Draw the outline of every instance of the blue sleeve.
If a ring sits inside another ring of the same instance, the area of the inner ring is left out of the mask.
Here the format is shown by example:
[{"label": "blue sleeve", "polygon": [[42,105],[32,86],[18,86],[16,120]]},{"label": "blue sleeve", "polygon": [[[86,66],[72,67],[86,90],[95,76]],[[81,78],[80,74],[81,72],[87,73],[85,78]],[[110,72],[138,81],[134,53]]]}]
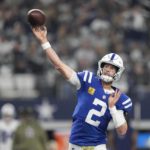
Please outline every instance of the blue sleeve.
[{"label": "blue sleeve", "polygon": [[132,102],[130,98],[126,95],[122,93],[119,100],[116,105],[117,109],[119,110],[123,110],[125,112],[130,112],[132,109]]},{"label": "blue sleeve", "polygon": [[79,79],[81,84],[84,84],[86,76],[88,75],[88,71],[81,71],[83,72],[78,72],[77,75]]},{"label": "blue sleeve", "polygon": [[93,73],[86,70],[85,71],[79,72],[78,71],[77,75],[79,79],[81,84],[86,83],[84,82],[91,83],[92,81],[92,79]]},{"label": "blue sleeve", "polygon": [[79,79],[81,84],[85,83],[83,81],[83,80],[85,73],[85,71],[81,72],[78,72],[77,75]]},{"label": "blue sleeve", "polygon": [[93,75],[93,73],[86,70],[85,71],[79,72],[78,71],[77,75],[80,81],[81,85],[82,88],[85,84],[91,84]]}]

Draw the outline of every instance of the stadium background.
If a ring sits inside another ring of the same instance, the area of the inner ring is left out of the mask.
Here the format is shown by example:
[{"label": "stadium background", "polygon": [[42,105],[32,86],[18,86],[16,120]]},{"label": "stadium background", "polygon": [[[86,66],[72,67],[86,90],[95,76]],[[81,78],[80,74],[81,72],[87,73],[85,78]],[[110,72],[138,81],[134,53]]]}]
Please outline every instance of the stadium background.
[{"label": "stadium background", "polygon": [[[122,56],[126,69],[121,81],[116,84],[132,98],[134,107],[131,117],[131,125],[134,129],[139,131],[138,135],[145,133],[150,133],[150,114],[149,109],[150,103],[149,99],[150,95],[150,31],[150,0],[144,0],[74,0],[39,0],[35,1],[27,0],[1,0],[0,3],[0,107],[7,102],[11,102],[16,108],[16,110],[23,106],[25,107],[32,106],[36,112],[37,119],[39,120],[46,131],[53,131],[57,134],[62,135],[68,135],[69,133],[71,122],[71,116],[76,102],[75,89],[64,80],[53,68],[46,57],[39,44],[33,36],[26,18],[28,10],[35,8],[40,8],[46,13],[47,17],[48,36],[51,44],[63,61],[79,72],[86,69],[96,72],[97,70],[97,62],[105,53],[114,52]],[[150,134],[147,139],[150,141]]]}]

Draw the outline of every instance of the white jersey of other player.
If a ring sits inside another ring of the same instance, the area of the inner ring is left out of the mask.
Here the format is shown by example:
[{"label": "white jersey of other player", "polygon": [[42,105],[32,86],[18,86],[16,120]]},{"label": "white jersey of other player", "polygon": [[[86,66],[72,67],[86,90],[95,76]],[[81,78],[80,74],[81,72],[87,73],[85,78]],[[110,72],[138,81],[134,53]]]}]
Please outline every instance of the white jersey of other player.
[{"label": "white jersey of other player", "polygon": [[13,119],[11,122],[7,123],[3,120],[4,119],[0,120],[0,150],[12,150],[12,146],[13,138],[14,131],[15,131],[19,124],[19,123],[18,121]]}]

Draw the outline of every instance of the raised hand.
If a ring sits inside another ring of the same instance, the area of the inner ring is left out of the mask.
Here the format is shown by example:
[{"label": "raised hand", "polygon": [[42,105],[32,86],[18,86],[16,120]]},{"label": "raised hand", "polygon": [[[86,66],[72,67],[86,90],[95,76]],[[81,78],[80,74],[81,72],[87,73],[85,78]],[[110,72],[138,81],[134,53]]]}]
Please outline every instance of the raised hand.
[{"label": "raised hand", "polygon": [[44,43],[48,41],[47,38],[47,28],[44,26],[41,26],[37,27],[33,27],[32,30],[33,33],[38,40],[39,40],[41,44]]},{"label": "raised hand", "polygon": [[108,100],[109,108],[113,108],[111,107],[115,106],[116,102],[119,100],[121,93],[121,91],[117,89],[114,91],[116,92],[110,95]]}]

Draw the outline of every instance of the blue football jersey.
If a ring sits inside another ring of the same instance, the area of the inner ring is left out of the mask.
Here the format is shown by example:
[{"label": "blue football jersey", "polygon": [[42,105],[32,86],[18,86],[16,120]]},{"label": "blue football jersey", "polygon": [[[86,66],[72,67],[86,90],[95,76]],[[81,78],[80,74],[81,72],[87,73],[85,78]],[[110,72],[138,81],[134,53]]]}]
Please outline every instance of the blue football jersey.
[{"label": "blue football jersey", "polygon": [[[110,95],[105,93],[101,83],[101,80],[95,75],[91,72],[87,71],[83,71],[83,72],[76,73],[80,81],[81,85],[80,89],[77,92],[77,96],[78,100],[73,115],[73,121],[70,138],[70,143],[75,144],[81,146],[94,146],[102,144],[105,144],[107,140],[106,135],[107,128],[109,123],[112,118],[109,111],[108,104],[108,99]],[[132,103],[130,98],[124,94],[122,93],[117,103],[116,104],[117,109],[122,110],[125,112],[129,112],[132,107]]]}]

